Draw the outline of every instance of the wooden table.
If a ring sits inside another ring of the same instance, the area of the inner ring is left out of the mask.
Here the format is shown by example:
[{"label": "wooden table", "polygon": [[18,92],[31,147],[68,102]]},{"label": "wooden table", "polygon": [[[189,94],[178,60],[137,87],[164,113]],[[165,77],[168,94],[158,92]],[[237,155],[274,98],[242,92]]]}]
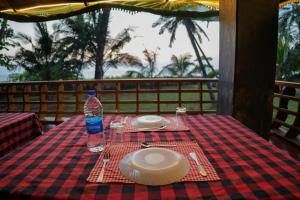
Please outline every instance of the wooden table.
[{"label": "wooden table", "polygon": [[41,135],[42,134],[42,130],[39,122],[34,113],[0,113],[0,156],[2,156],[8,152],[21,146],[31,140]]},{"label": "wooden table", "polygon": [[[206,116],[196,115],[187,117],[187,121],[190,127],[190,132],[141,132],[124,134],[124,141],[140,142],[145,141],[151,142],[160,141],[177,141],[196,140],[215,169],[221,179],[220,181],[196,182],[183,182],[162,186],[147,186],[136,184],[124,184],[120,183],[100,184],[87,183],[86,179],[99,157],[99,153],[90,153],[86,147],[86,131],[84,123],[84,115],[76,116],[65,122],[28,144],[21,150],[13,151],[0,159],[0,197],[6,199],[102,199],[222,199],[300,199],[300,163],[260,137],[230,116]],[[107,125],[117,116],[105,116],[105,124]]]}]

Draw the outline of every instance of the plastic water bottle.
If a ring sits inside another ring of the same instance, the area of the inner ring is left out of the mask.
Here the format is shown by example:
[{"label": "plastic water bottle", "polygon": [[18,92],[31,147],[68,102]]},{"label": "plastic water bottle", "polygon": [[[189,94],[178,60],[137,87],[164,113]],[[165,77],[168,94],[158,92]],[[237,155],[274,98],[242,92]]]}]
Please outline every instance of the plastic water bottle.
[{"label": "plastic water bottle", "polygon": [[87,146],[88,150],[92,152],[99,152],[103,150],[104,148],[105,140],[103,128],[103,108],[101,103],[97,97],[96,96],[95,90],[89,90],[88,93],[88,98],[85,103],[84,106],[84,112],[85,116],[87,133],[88,133]]}]

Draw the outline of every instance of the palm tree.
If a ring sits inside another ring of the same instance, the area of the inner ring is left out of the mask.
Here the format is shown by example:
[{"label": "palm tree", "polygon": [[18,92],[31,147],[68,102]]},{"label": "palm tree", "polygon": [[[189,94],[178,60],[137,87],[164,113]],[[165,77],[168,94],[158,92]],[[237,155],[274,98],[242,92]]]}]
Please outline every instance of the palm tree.
[{"label": "palm tree", "polygon": [[[69,59],[67,54],[62,48],[58,46],[59,42],[55,39],[54,35],[49,33],[46,23],[36,23],[35,28],[35,37],[34,41],[30,36],[20,33],[15,37],[21,42],[16,43],[20,49],[16,54],[14,58],[14,62],[15,66],[24,68],[28,73],[40,78],[40,80],[47,80],[68,79],[72,79],[77,68],[79,63],[73,59]],[[26,48],[27,44],[31,46],[31,48]],[[58,49],[62,49],[62,51],[58,51]]]},{"label": "palm tree", "polygon": [[129,70],[125,73],[128,77],[141,78],[153,78],[157,76],[156,72],[157,70],[157,59],[159,47],[154,51],[150,51],[147,49],[146,48],[143,52],[145,58],[146,64],[142,64],[142,61],[141,61],[137,59],[135,67],[136,65],[137,70]]},{"label": "palm tree", "polygon": [[289,45],[291,37],[289,35],[285,35],[287,36],[282,37],[278,40],[277,49],[277,66],[276,75],[276,79],[280,80],[284,80],[284,70],[285,70],[284,66],[286,66],[288,56],[290,49],[290,45]]},{"label": "palm tree", "polygon": [[299,82],[300,76],[299,70],[300,64],[300,4],[290,4],[281,10],[279,20],[278,48],[277,49],[277,63],[276,78],[282,80],[293,81],[298,80]]},{"label": "palm tree", "polygon": [[184,54],[177,57],[176,55],[172,55],[171,59],[171,63],[163,67],[163,68],[159,73],[158,75],[161,76],[181,77],[188,77],[192,76],[196,71],[197,73],[197,68],[196,68],[194,63],[191,61],[192,55],[188,54]]},{"label": "palm tree", "polygon": [[95,12],[91,13],[92,21],[93,21],[92,25],[93,29],[92,36],[95,42],[94,51],[96,53],[95,72],[95,79],[103,79],[104,73],[103,67],[104,59],[104,54],[107,36],[108,34],[108,28],[110,13],[111,8],[102,8],[102,13],[98,12]]},{"label": "palm tree", "polygon": [[80,67],[79,65],[78,70],[76,73],[76,79],[78,79],[84,66],[86,66],[91,62],[89,58],[88,59],[89,52],[89,48],[92,44],[92,41],[90,35],[90,28],[91,28],[89,23],[85,23],[85,15],[79,15],[77,16],[72,18],[68,18],[61,21],[61,23],[57,24],[54,25],[54,29],[56,30],[57,38],[59,34],[63,34],[63,38],[61,39],[60,40],[60,47],[64,47],[66,52],[73,58],[77,59],[80,63]]},{"label": "palm tree", "polygon": [[103,59],[103,64],[101,69],[104,75],[110,68],[118,68],[118,66],[140,66],[141,62],[139,58],[128,53],[125,53],[121,52],[125,45],[131,41],[131,37],[130,32],[134,31],[133,30],[132,28],[127,28],[122,31],[114,38],[108,37],[104,52]]},{"label": "palm tree", "polygon": [[8,47],[12,47],[15,45],[13,41],[12,40],[14,34],[13,29],[10,28],[8,24],[6,19],[0,19],[0,62],[0,66],[5,66],[9,68],[11,67],[11,65],[9,57],[3,54],[2,53],[1,51],[4,50],[8,50]]},{"label": "palm tree", "polygon": [[[131,37],[130,33],[134,30],[131,28],[126,28],[114,38],[111,37],[108,31],[109,9],[104,9],[100,11],[93,12],[83,15],[74,17],[64,20],[58,25],[59,29],[58,34],[62,34],[62,40],[68,50],[67,51],[70,55],[82,63],[80,71],[83,66],[95,65],[95,79],[103,79],[104,74],[111,68],[116,68],[120,65],[135,65],[137,58],[127,53],[122,53],[121,51],[125,45],[131,41]],[[106,25],[106,28],[102,27]]]},{"label": "palm tree", "polygon": [[196,21],[186,17],[160,17],[157,21],[153,23],[152,27],[154,27],[161,26],[159,32],[159,34],[163,34],[166,30],[171,34],[170,41],[170,48],[174,42],[176,38],[176,32],[180,24],[184,25],[186,29],[189,38],[195,53],[200,67],[203,75],[205,77],[207,77],[207,73],[203,62],[201,58],[201,54],[209,67],[211,71],[215,71],[204,53],[204,52],[200,46],[200,43],[202,43],[202,35],[203,35],[208,39],[207,35],[200,25],[198,25]]},{"label": "palm tree", "polygon": [[[202,43],[202,35],[204,35],[208,40],[208,37],[205,32],[201,27],[202,26],[198,25],[196,21],[191,19],[192,18],[184,17],[160,17],[157,21],[152,24],[152,27],[155,27],[160,26],[159,34],[163,34],[166,30],[171,34],[170,41],[170,48],[174,42],[176,38],[176,32],[179,25],[182,24],[186,29],[189,38],[193,48],[199,64],[200,69],[202,73],[203,77],[207,77],[206,65],[207,66],[211,69],[210,70],[217,74],[204,53],[204,52],[200,46],[200,43]],[[203,57],[207,64],[207,65],[204,64],[201,58],[201,53]],[[214,95],[211,92],[210,95],[211,99],[215,99]],[[206,84],[210,90],[212,87],[210,83]]]},{"label": "palm tree", "polygon": [[290,42],[291,44],[291,36],[287,34],[288,35],[282,36],[280,37],[278,41],[277,56],[277,64],[276,75],[276,79],[280,80],[293,81],[299,81],[300,77],[299,69],[300,65],[300,43],[296,44],[295,46],[291,47]]},{"label": "palm tree", "polygon": [[281,35],[285,35],[286,32],[289,32],[290,34],[296,42],[298,41],[299,43],[300,39],[300,5],[296,3],[292,4],[291,4],[284,8],[281,13],[279,19],[279,34]]}]

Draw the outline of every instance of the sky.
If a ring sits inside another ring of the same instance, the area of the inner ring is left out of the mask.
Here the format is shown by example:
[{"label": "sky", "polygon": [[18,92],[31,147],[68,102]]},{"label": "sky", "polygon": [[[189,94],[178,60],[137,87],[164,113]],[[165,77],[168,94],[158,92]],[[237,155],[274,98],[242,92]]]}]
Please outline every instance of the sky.
[{"label": "sky", "polygon": [[[181,26],[178,28],[175,41],[171,49],[169,45],[170,34],[166,32],[162,35],[158,34],[160,28],[152,28],[152,23],[156,21],[160,16],[147,13],[140,13],[132,14],[121,11],[113,10],[110,17],[109,30],[111,35],[115,36],[125,28],[131,26],[135,30],[132,34],[133,38],[129,44],[124,47],[123,51],[144,59],[142,51],[146,48],[154,51],[159,47],[158,54],[159,52],[157,65],[160,68],[170,63],[170,59],[173,54],[178,56],[182,54],[189,53],[193,54],[193,59],[196,59],[190,42],[186,32],[185,27]],[[205,22],[199,22],[200,26],[205,30],[209,38],[209,40],[203,37],[203,42],[201,45],[207,56],[213,58],[212,63],[214,67],[218,68],[219,56],[219,22],[211,22],[208,24]],[[24,23],[10,22],[11,27],[17,32],[25,33],[28,35],[34,36],[34,24],[30,23]],[[121,67],[117,70],[115,69],[111,69],[107,72],[106,76],[118,76],[123,75],[128,68]],[[94,75],[94,68],[83,70],[84,77],[88,79],[92,79]],[[7,71],[0,66],[0,80],[5,80],[7,76]],[[51,21],[47,23],[50,31],[54,23],[58,21]],[[12,55],[15,53],[16,49],[11,49],[8,53]]]}]

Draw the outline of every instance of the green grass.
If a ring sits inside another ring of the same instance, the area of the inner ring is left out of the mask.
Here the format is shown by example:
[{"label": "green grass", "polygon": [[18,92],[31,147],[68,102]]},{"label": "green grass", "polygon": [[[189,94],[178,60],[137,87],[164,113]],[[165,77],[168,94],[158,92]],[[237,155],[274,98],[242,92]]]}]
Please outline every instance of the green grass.
[{"label": "green grass", "polygon": [[[156,103],[142,103],[138,106],[140,111],[149,112],[156,112],[158,107]],[[160,100],[163,101],[178,100],[179,94],[175,92],[171,93],[161,92],[160,95]],[[152,93],[139,93],[139,101],[157,101],[157,93]],[[63,100],[73,101],[74,104],[64,104],[64,111],[75,111],[75,96],[73,95],[65,95]],[[182,93],[182,101],[193,101],[201,99],[198,93],[190,93]],[[135,112],[137,107],[134,102],[131,104],[120,104],[120,112]],[[167,103],[160,103],[160,111],[174,111],[178,105],[175,103],[165,104]],[[129,93],[121,93],[119,96],[120,101],[129,101],[127,100],[136,101],[136,95]],[[116,99],[115,94],[104,94],[100,96],[101,101],[112,101]],[[200,110],[200,105],[196,103],[191,103],[183,105],[187,107],[187,111]],[[290,100],[289,102],[288,109],[297,112],[298,110],[298,102]],[[216,110],[216,103],[203,103],[203,110]],[[117,109],[114,104],[103,104],[105,112],[113,112]],[[295,121],[295,116],[289,114],[286,123],[291,124]],[[48,111],[56,111],[58,105],[52,104],[48,104]],[[198,85],[183,85],[183,89],[197,89]],[[39,103],[37,104],[32,104],[31,109],[32,111],[37,112],[39,109]],[[177,89],[177,86],[173,85],[163,86],[162,85],[161,89]],[[202,93],[203,100],[210,100],[210,97],[208,93]],[[280,105],[279,104],[279,98],[275,97],[272,103],[276,106]],[[33,95],[31,98],[32,101],[39,101],[39,96]],[[57,97],[55,94],[50,96],[48,100],[55,101]],[[15,101],[22,101],[22,97],[23,96],[19,95],[15,97]],[[22,104],[17,104],[17,109],[22,112]],[[2,104],[0,109],[5,111],[6,109],[4,104]],[[297,90],[296,96],[300,98],[300,90]],[[82,98],[83,102],[87,97],[83,94]],[[274,108],[273,116],[274,118],[277,112]],[[203,85],[203,89],[207,89],[207,85]],[[217,94],[215,93],[215,97],[217,98]]]},{"label": "green grass", "polygon": [[[171,93],[161,92],[160,95],[160,100],[163,101],[170,101],[170,100],[174,101],[179,99],[179,94],[175,92]],[[157,93],[139,93],[139,101],[157,101]],[[139,106],[140,111],[151,111],[156,112],[158,105],[155,103],[141,103]],[[182,93],[181,99],[184,101],[195,101],[200,99],[199,94],[195,93]],[[135,103],[133,104],[120,104],[120,112],[133,112],[137,109]],[[178,105],[174,103],[175,104],[165,103],[160,103],[160,111],[174,111]],[[129,101],[127,100],[136,101],[136,94],[120,94],[119,98],[122,101]],[[200,104],[190,103],[183,105],[187,107],[187,110],[200,110]],[[203,110],[216,110],[216,104],[211,103],[207,103],[203,105]],[[114,100],[116,96],[112,95],[104,95],[100,97],[102,101],[109,100]],[[104,105],[104,109],[107,111],[114,111],[115,107],[110,105]],[[210,100],[209,93],[203,93],[203,100]],[[195,89],[198,87],[195,85],[190,85],[188,89]],[[166,86],[164,89],[175,89],[175,87]],[[218,95],[214,94],[216,96]]]},{"label": "green grass", "polygon": [[[157,93],[153,92],[154,93],[139,93],[139,101],[150,101],[150,103],[139,103],[139,110],[143,112],[155,112],[158,110],[158,106],[155,101],[157,101]],[[161,91],[160,96],[160,101],[174,101],[179,100],[179,94],[175,92],[168,93]],[[74,95],[69,95],[64,95],[63,100],[72,101],[74,104],[64,104],[63,106],[65,111],[75,111],[75,97]],[[193,101],[200,100],[200,94],[196,93],[192,93],[182,93],[181,99],[184,101]],[[120,112],[135,112],[137,107],[134,102],[131,104],[120,104]],[[161,111],[174,111],[178,105],[177,103],[162,103],[159,105]],[[120,101],[136,101],[136,94],[126,93],[120,93],[119,98]],[[102,102],[109,101],[114,101],[116,98],[114,94],[104,94],[99,96]],[[196,103],[189,103],[183,105],[187,107],[187,111],[200,110],[200,104]],[[103,103],[104,109],[107,112],[113,112],[117,109],[114,104]],[[203,110],[216,110],[216,103],[204,103],[203,106]],[[183,84],[182,89],[197,89],[198,87],[197,85]],[[161,89],[169,89],[167,90],[177,89],[177,85],[168,85],[166,86],[161,86]],[[52,104],[48,104],[48,111],[56,111],[58,105]],[[210,100],[209,93],[203,93],[202,96],[203,100]],[[57,97],[54,93],[53,95],[47,97],[49,101],[56,101]],[[39,101],[39,96],[34,95],[29,99],[32,101]],[[33,111],[37,111],[39,107],[39,103],[35,104],[32,104]],[[15,101],[22,101],[22,96],[15,97]],[[87,97],[83,94],[82,98],[83,102]],[[18,106],[18,110],[22,111],[22,106],[20,103],[20,109]],[[202,89],[208,89],[205,84]],[[215,93],[215,97],[217,98],[217,94]],[[146,89],[142,87],[141,89]],[[152,100],[154,103],[151,103]]]},{"label": "green grass", "polygon": [[[293,112],[298,112],[298,102],[296,101],[290,100],[288,104],[288,110],[295,111]],[[289,114],[285,122],[289,124],[293,124],[294,120],[295,120],[295,116]],[[279,104],[279,99],[278,97],[274,97],[273,101],[273,105],[277,106],[278,108]],[[296,97],[300,97],[300,90],[297,90],[296,93]],[[273,119],[276,116],[277,112],[278,111],[274,109],[273,114]]]}]

